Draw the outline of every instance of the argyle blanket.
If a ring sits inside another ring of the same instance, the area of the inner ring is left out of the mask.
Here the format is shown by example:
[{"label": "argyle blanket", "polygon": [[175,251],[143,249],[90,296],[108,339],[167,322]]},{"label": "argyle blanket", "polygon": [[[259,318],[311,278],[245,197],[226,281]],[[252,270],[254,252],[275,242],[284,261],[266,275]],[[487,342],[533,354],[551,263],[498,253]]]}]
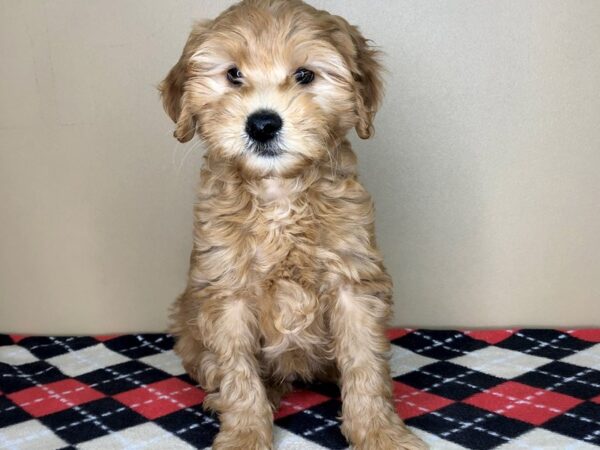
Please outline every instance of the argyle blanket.
[{"label": "argyle blanket", "polygon": [[[600,330],[540,330],[452,331],[395,329],[388,334],[392,342],[391,362],[397,411],[410,427],[435,449],[541,449],[591,449],[600,447]],[[205,394],[185,373],[172,349],[173,339],[164,333],[110,336],[48,337],[0,335],[0,448],[21,449],[188,449],[209,447],[219,427],[217,418],[201,408]],[[275,414],[275,449],[343,449],[349,446],[339,431],[340,395],[337,386],[328,384],[298,385],[294,392],[283,399],[281,407]]]}]

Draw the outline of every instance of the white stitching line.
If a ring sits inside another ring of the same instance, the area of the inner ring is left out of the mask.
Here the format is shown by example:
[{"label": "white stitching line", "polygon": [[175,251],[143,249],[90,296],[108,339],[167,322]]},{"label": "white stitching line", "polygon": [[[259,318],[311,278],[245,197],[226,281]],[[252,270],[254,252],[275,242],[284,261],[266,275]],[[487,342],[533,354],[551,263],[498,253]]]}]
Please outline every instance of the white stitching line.
[{"label": "white stitching line", "polygon": [[314,417],[325,422],[325,424],[319,426],[311,430],[307,430],[302,433],[303,436],[309,436],[315,433],[323,430],[330,427],[339,425],[337,421],[327,418],[309,409],[304,409],[300,406],[285,400],[281,400],[281,405],[291,406],[295,410]]},{"label": "white stitching line", "polygon": [[[40,403],[47,399],[60,399],[61,396],[88,389],[87,386],[81,386],[74,389],[69,389],[64,391],[58,392],[51,390],[54,394],[36,398],[36,399],[23,403],[19,404],[19,407],[25,407],[36,403]],[[1,411],[3,412],[11,410],[17,407],[13,406]],[[37,382],[35,387],[47,386],[47,384],[42,385]],[[69,379],[61,380],[57,381],[58,382],[64,381],[68,381]]]},{"label": "white stitching line", "polygon": [[[576,380],[577,374],[569,377],[561,377],[560,375],[552,374],[552,373],[537,369],[534,369],[528,373],[537,372],[541,374],[549,376],[555,378],[563,379],[567,378],[568,382],[573,381],[584,385],[593,387],[600,388],[600,384],[598,384],[577,379]],[[591,368],[581,367],[588,371],[584,375],[591,372],[595,372],[596,370]]]},{"label": "white stitching line", "polygon": [[141,335],[136,335],[136,338],[140,341],[142,341],[142,345],[138,346],[141,347],[139,348],[147,346],[156,351],[160,353],[162,353],[167,351],[163,349],[152,344],[156,344],[164,340],[165,336],[160,337],[152,343],[147,340]]},{"label": "white stitching line", "polygon": [[12,374],[8,373],[2,374],[2,377],[11,378],[25,378],[29,376],[34,377],[34,376],[38,376],[44,373],[56,368],[55,366],[51,366],[49,367],[34,373],[21,375],[22,374]]},{"label": "white stitching line", "polygon": [[[587,350],[587,349],[574,349],[567,347],[563,347],[552,344],[562,339],[565,339],[571,335],[562,334],[548,342],[544,341],[524,335],[520,332],[516,332],[515,335],[523,338],[530,341],[539,343],[538,345],[527,350],[521,352],[530,354],[532,351],[540,349],[546,347],[550,347],[558,350],[562,350],[572,352],[575,354]],[[592,358],[600,361],[600,356],[589,354]],[[568,355],[561,359],[567,358],[572,355]],[[588,349],[594,346],[595,345],[591,345]]]},{"label": "white stitching line", "polygon": [[567,336],[563,334],[558,336],[554,338],[548,342],[537,339],[527,336],[523,334],[520,331],[515,333],[515,335],[524,339],[536,343],[537,341],[537,345],[521,352],[530,354],[532,351],[540,349],[546,347],[550,347],[555,349],[564,350],[572,352],[576,352],[577,350],[569,348],[566,348],[554,345],[552,344],[562,339],[565,339]]},{"label": "white stitching line", "polygon": [[[132,335],[139,341],[143,341],[142,344],[127,348],[128,349],[117,350],[113,350],[107,346],[105,347],[110,350],[118,353],[123,354],[146,347],[149,347],[159,353],[163,353],[170,350],[165,350],[155,346],[150,342],[144,338],[139,335]],[[170,337],[170,335],[163,335],[156,340],[153,344],[160,342],[166,338]],[[128,358],[130,356],[124,355]],[[142,359],[140,358],[134,358],[137,359]],[[147,356],[152,356],[151,354]]]},{"label": "white stitching line", "polygon": [[445,432],[440,435],[444,437],[447,437],[460,431],[462,431],[472,427],[476,430],[480,431],[503,440],[508,441],[512,440],[512,438],[507,437],[496,432],[492,430],[489,430],[480,426],[473,426],[479,423],[487,420],[495,416],[491,412],[481,417],[477,418],[471,422],[465,422],[447,417],[437,411],[436,411],[431,413],[446,420],[447,420],[461,424],[461,426]]},{"label": "white stitching line", "polygon": [[[20,346],[25,349],[30,351],[33,350],[40,348],[51,347],[49,346],[61,345],[56,343],[58,342],[54,340],[53,341],[52,343],[44,344],[39,344],[29,348],[25,346],[21,345]],[[73,336],[64,339],[64,342],[69,342],[74,340],[78,337],[74,336]]]},{"label": "white stitching line", "polygon": [[597,430],[592,432],[584,437],[583,440],[586,441],[591,442],[597,439],[600,434],[600,429]]},{"label": "white stitching line", "polygon": [[[90,418],[84,418],[84,419],[72,422],[69,424],[63,425],[55,429],[54,431],[61,431],[68,428],[79,425],[80,424],[85,423],[90,421]],[[112,411],[108,411],[99,415],[99,417],[107,417],[113,414],[117,414],[121,412],[126,409],[128,408],[125,407],[120,407]]]},{"label": "white stitching line", "polygon": [[[152,394],[157,394],[155,397],[144,401],[128,405],[131,409],[136,408],[143,405],[147,405],[156,401],[167,399],[173,403],[177,404],[179,406],[185,404],[181,403],[175,403],[176,401],[175,399],[171,399],[170,396],[176,395],[185,392],[195,389],[193,385],[164,394],[157,390]],[[147,384],[144,388],[143,386],[142,389],[145,389],[150,392],[155,388],[149,388]],[[203,417],[205,416],[199,415]]]},{"label": "white stitching line", "polygon": [[463,355],[469,352],[467,352],[450,347],[443,343],[449,343],[460,338],[464,338],[466,336],[462,333],[458,333],[448,338],[443,341],[440,341],[432,337],[415,330],[411,333],[433,342],[434,344],[427,346],[417,350],[411,350],[417,353],[421,353],[440,346],[445,349]]}]

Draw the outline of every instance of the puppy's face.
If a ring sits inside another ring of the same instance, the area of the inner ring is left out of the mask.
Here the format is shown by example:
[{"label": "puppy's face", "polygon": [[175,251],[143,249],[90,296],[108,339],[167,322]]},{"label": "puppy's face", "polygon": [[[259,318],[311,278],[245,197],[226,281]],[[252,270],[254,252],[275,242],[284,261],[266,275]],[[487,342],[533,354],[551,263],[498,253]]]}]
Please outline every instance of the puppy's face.
[{"label": "puppy's face", "polygon": [[213,21],[196,25],[189,38],[181,58],[160,86],[165,108],[177,125],[175,136],[181,141],[188,141],[197,131],[206,144],[211,156],[232,161],[248,174],[260,176],[293,174],[307,166],[330,157],[328,150],[354,126],[362,138],[368,138],[372,131],[372,121],[380,99],[381,87],[376,52],[369,48],[357,29],[339,17],[317,10],[297,0],[247,0],[234,6]]}]

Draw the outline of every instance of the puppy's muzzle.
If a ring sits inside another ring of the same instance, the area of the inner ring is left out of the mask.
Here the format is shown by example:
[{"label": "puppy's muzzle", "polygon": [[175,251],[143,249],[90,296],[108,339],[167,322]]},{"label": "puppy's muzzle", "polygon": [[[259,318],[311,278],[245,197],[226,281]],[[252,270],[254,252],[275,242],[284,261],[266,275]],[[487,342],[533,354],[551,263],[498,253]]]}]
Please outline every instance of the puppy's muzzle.
[{"label": "puppy's muzzle", "polygon": [[257,144],[256,149],[261,153],[260,149],[268,149],[272,152],[272,142],[276,137],[283,126],[283,122],[280,116],[272,110],[259,110],[248,116],[246,124],[246,134]]}]

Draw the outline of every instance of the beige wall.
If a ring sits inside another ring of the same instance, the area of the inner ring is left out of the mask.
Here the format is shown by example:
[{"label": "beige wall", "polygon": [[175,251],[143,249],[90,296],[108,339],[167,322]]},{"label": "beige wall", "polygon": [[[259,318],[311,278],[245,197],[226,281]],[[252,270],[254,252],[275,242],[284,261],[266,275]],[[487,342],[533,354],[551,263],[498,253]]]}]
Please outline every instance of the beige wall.
[{"label": "beige wall", "polygon": [[[345,15],[387,51],[388,85],[386,102],[377,119],[377,137],[364,143],[356,139],[363,180],[376,198],[379,240],[396,286],[396,324],[433,326],[600,325],[600,1],[539,1],[315,0],[315,4]],[[197,144],[181,145],[170,137],[173,127],[162,110],[154,87],[179,54],[193,18],[213,16],[229,2],[202,0],[170,1],[104,0],[0,0],[0,331],[69,333],[164,329],[168,305],[184,287],[191,233],[193,191],[201,153]]]}]

